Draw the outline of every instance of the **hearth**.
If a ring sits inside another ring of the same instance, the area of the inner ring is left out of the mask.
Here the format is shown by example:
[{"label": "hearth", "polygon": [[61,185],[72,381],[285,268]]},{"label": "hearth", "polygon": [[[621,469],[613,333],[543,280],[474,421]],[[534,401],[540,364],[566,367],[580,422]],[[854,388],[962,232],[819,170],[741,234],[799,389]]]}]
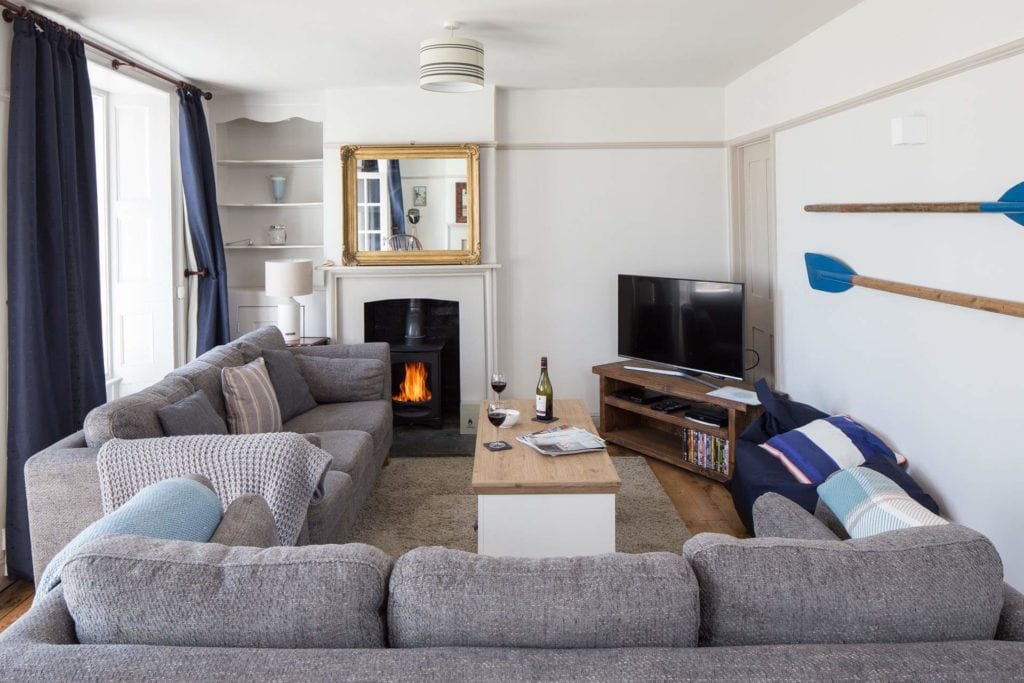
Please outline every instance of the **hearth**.
[{"label": "hearth", "polygon": [[369,341],[385,341],[391,345],[393,411],[395,425],[422,425],[441,428],[447,419],[458,420],[460,386],[458,338],[458,302],[427,299],[397,299],[364,303],[364,340]]}]

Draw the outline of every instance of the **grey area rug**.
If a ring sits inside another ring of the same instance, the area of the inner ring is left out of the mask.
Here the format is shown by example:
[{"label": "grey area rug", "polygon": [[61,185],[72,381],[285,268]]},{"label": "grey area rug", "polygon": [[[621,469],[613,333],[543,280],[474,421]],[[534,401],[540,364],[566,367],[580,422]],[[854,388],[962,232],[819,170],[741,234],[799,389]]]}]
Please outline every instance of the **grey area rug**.
[{"label": "grey area rug", "polygon": [[[394,557],[420,546],[439,546],[476,552],[476,498],[471,487],[473,459],[466,457],[403,458],[393,457],[389,466],[384,469],[366,507],[362,510],[353,530],[351,540],[376,546]],[[623,482],[616,503],[616,537],[618,552],[636,553],[659,551],[680,553],[683,542],[692,535],[680,519],[671,501],[642,457],[613,457],[613,462]]]}]

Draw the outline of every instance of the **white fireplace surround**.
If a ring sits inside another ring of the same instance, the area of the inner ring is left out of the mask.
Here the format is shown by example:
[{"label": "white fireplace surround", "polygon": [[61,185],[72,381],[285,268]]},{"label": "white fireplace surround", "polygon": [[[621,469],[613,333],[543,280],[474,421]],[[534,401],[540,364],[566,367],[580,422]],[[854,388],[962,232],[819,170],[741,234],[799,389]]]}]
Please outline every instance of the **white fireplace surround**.
[{"label": "white fireplace surround", "polygon": [[396,299],[416,298],[455,301],[459,302],[459,339],[461,403],[476,403],[487,397],[488,379],[494,365],[497,351],[495,277],[499,264],[428,266],[373,266],[324,268],[327,296],[327,335],[339,343],[360,343],[364,341],[364,304],[368,302]]}]

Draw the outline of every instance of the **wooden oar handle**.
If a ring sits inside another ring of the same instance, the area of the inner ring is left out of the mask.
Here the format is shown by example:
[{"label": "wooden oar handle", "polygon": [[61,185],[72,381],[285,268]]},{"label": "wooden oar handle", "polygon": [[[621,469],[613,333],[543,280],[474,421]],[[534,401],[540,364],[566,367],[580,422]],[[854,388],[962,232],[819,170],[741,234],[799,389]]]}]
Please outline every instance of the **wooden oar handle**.
[{"label": "wooden oar handle", "polygon": [[852,284],[873,289],[917,298],[1024,318],[1024,303],[956,292],[907,284],[860,275],[853,275],[851,280]]},{"label": "wooden oar handle", "polygon": [[842,204],[811,204],[804,207],[805,212],[871,213],[977,213],[981,212],[980,202],[949,202],[945,203],[868,203]]}]

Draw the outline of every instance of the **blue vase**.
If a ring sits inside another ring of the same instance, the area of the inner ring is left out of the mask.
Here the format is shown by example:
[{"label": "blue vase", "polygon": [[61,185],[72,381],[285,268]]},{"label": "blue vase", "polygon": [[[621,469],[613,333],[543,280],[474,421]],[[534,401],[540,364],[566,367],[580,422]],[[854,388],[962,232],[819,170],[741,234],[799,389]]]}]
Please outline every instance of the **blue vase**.
[{"label": "blue vase", "polygon": [[279,175],[270,176],[271,187],[274,200],[275,203],[281,203],[284,197],[286,177]]}]

